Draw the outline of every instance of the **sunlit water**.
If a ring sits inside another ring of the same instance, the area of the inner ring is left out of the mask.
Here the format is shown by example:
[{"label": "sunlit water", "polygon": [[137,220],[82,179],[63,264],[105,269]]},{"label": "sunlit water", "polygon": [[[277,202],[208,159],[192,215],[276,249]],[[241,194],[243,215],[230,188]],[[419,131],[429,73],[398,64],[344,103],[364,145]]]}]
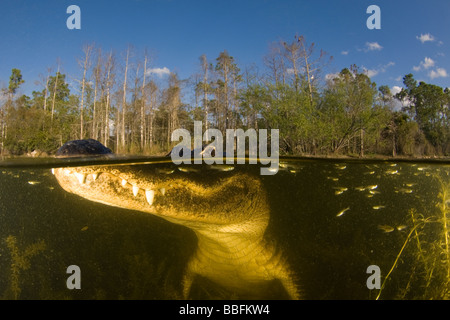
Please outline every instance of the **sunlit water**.
[{"label": "sunlit water", "polygon": [[[196,172],[187,172],[172,164],[150,159],[136,166],[162,166],[174,169],[174,173],[189,179],[199,176],[203,179],[216,179],[230,176],[242,169],[263,180],[271,210],[268,231],[283,249],[297,277],[302,296],[307,299],[442,299],[449,298],[450,268],[447,222],[450,202],[450,167],[448,162],[401,162],[297,159],[284,158],[278,173],[272,176],[260,176],[258,165],[235,165],[233,170],[222,171],[203,166],[191,166]],[[181,277],[188,260],[196,246],[196,238],[191,230],[151,215],[96,203],[66,192],[60,187],[51,171],[52,167],[68,166],[67,162],[53,160],[49,162],[7,162],[0,169],[0,297],[4,299],[181,299]],[[194,284],[189,299],[227,299],[236,297],[234,293],[207,282]],[[81,269],[81,289],[68,289],[66,282],[69,276],[66,268],[75,264]],[[367,281],[372,274],[366,270],[371,264],[379,267],[381,289],[368,288]],[[122,159],[123,164],[131,165],[132,160]],[[97,164],[89,161],[81,165]]]}]

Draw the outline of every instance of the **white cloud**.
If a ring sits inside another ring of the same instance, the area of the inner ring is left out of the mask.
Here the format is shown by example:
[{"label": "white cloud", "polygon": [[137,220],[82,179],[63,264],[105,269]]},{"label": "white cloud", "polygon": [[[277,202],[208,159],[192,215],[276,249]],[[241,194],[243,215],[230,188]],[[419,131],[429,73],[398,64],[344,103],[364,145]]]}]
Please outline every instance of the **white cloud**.
[{"label": "white cloud", "polygon": [[413,66],[413,70],[416,71],[418,71],[422,69],[429,69],[429,68],[434,66],[435,65],[435,61],[428,57],[425,57],[424,61],[421,61],[419,65],[420,66]]},{"label": "white cloud", "polygon": [[417,39],[423,43],[427,42],[431,42],[435,41],[435,40],[434,36],[429,33],[425,34],[421,34],[420,36],[416,36]]},{"label": "white cloud", "polygon": [[333,80],[335,78],[339,77],[339,73],[328,73],[330,74],[326,74],[325,79],[328,80]]},{"label": "white cloud", "polygon": [[146,74],[148,75],[155,74],[159,77],[170,74],[170,70],[166,67],[162,67],[164,68],[157,68],[147,69]]},{"label": "white cloud", "polygon": [[366,69],[364,70],[366,74],[369,78],[371,78],[375,76],[379,73],[379,71],[374,69]]},{"label": "white cloud", "polygon": [[388,63],[384,65],[379,66],[377,69],[367,69],[363,67],[363,69],[367,76],[371,78],[379,74],[379,73],[383,73],[386,72],[387,68],[388,68],[395,65],[395,63],[391,61],[391,62]]},{"label": "white cloud", "polygon": [[401,92],[402,88],[399,86],[393,86],[391,89],[391,93],[393,96],[400,92]]},{"label": "white cloud", "polygon": [[349,51],[342,51],[341,54],[344,55],[348,55],[349,53]]},{"label": "white cloud", "polygon": [[286,71],[288,74],[294,74],[294,69],[292,68],[287,68]]},{"label": "white cloud", "polygon": [[448,76],[447,71],[443,68],[438,68],[435,70],[430,71],[429,76],[432,79],[440,77],[446,77]]},{"label": "white cloud", "polygon": [[377,43],[379,42],[366,42],[366,47],[365,51],[373,51],[378,50],[378,51],[382,49],[383,47],[379,44]]}]

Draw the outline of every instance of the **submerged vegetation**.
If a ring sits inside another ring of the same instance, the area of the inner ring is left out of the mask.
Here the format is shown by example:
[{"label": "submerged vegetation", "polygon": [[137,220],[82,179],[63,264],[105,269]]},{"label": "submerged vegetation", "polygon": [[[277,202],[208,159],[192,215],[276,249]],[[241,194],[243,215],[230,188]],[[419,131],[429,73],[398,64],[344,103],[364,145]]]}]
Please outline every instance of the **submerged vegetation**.
[{"label": "submerged vegetation", "polygon": [[[80,60],[80,76],[63,74],[60,62],[55,68],[49,68],[39,81],[42,90],[33,91],[31,97],[20,93],[21,84],[31,79],[23,79],[20,69],[12,69],[8,87],[2,88],[0,103],[0,151],[2,155],[51,154],[67,140],[90,138],[98,140],[118,153],[154,154],[170,150],[172,131],[180,127],[193,131],[193,120],[202,120],[205,129],[216,128],[224,132],[227,128],[280,129],[280,154],[297,155],[347,155],[364,157],[370,155],[397,156],[448,156],[450,152],[450,128],[449,121],[450,89],[423,82],[417,83],[411,73],[403,78],[404,88],[394,95],[388,86],[374,83],[365,71],[353,65],[337,73],[325,73],[332,59],[323,50],[317,51],[314,44],[308,44],[302,36],[296,36],[292,42],[280,41],[272,44],[264,58],[264,70],[259,70],[253,66],[238,66],[236,59],[225,50],[213,61],[201,54],[199,61],[199,71],[188,79],[180,79],[177,74],[168,72],[166,81],[154,76],[155,72],[149,61],[154,58],[146,52],[141,57],[130,48],[121,56],[90,44],[83,47]],[[68,78],[76,80],[69,86]]]},{"label": "submerged vegetation", "polygon": [[10,235],[4,240],[9,250],[11,258],[10,271],[10,286],[5,295],[6,298],[15,299],[15,300],[19,299],[21,291],[21,286],[20,277],[23,272],[29,270],[31,266],[30,260],[35,256],[45,250],[46,246],[45,242],[41,240],[28,246],[22,250],[19,247],[17,243],[17,237]]},{"label": "submerged vegetation", "polygon": [[[435,201],[435,208],[427,208],[420,214],[416,208],[409,211],[411,228],[404,240],[403,244],[394,261],[391,268],[384,279],[376,299],[383,298],[383,291],[393,277],[403,279],[395,283],[400,283],[396,299],[450,299],[450,182],[449,171],[445,171],[439,175],[435,173],[434,178],[439,186],[439,192]],[[399,264],[403,264],[403,275],[394,273]]]}]

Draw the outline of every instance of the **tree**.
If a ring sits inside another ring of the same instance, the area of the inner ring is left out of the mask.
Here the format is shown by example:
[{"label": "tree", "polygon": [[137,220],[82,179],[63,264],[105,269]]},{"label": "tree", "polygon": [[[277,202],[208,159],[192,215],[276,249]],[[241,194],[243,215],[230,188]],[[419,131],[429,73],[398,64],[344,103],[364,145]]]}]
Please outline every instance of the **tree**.
[{"label": "tree", "polygon": [[444,90],[438,86],[426,83],[421,81],[418,85],[412,74],[408,74],[402,79],[405,86],[395,97],[402,102],[408,102],[404,108],[417,123],[420,129],[424,134],[426,138],[434,147],[437,154],[447,154],[450,150],[450,116],[448,95],[449,97],[448,89]]},{"label": "tree", "polygon": [[216,60],[216,64],[215,71],[217,72],[218,76],[216,92],[217,99],[221,108],[219,116],[219,128],[223,131],[230,127],[230,92],[229,88],[237,83],[235,81],[239,81],[237,76],[239,69],[234,61],[234,58],[228,54],[229,53],[225,50],[220,53],[218,58]]},{"label": "tree", "polygon": [[147,68],[148,56],[146,52],[144,60],[143,79],[141,89],[141,93],[142,99],[141,104],[140,125],[140,139],[141,151],[143,151],[145,146],[145,131],[146,131],[145,127],[146,121],[145,123],[146,105],[146,97],[145,93],[146,81]]},{"label": "tree", "polygon": [[[125,65],[124,80],[123,85],[122,111],[121,128],[121,134],[122,148],[125,149],[125,142],[126,144],[125,137],[126,133],[125,128],[125,124],[126,104],[127,82],[128,63],[129,59],[130,47],[127,48],[127,49]],[[117,141],[117,146],[119,146],[119,141]],[[117,122],[116,127],[118,127],[118,123]]]},{"label": "tree", "polygon": [[180,85],[180,81],[176,73],[171,73],[169,76],[169,86],[164,92],[164,99],[163,103],[167,113],[167,146],[170,146],[171,133],[179,127],[179,120],[178,116],[181,105],[181,95],[180,97],[181,90]]},{"label": "tree", "polygon": [[345,146],[354,152],[356,148],[350,144],[352,143],[356,144],[359,138],[359,155],[364,157],[364,131],[374,116],[372,108],[377,91],[375,83],[372,82],[368,76],[360,72],[358,66],[351,66],[350,70],[346,68],[341,71],[339,75],[329,82],[328,87],[325,92],[325,102],[322,107],[322,113],[330,124],[330,133],[332,148],[333,152],[337,152]]},{"label": "tree", "polygon": [[202,103],[203,101],[204,118],[205,132],[208,130],[209,126],[209,114],[208,99],[208,95],[210,90],[210,86],[208,82],[208,72],[211,70],[212,66],[208,61],[206,55],[203,54],[200,58],[200,62],[202,70],[203,76],[203,80],[201,83],[201,90],[203,94],[203,98]]},{"label": "tree", "polygon": [[87,71],[90,66],[91,62],[90,60],[92,54],[93,46],[92,44],[90,45],[85,45],[83,48],[84,58],[81,62],[80,60],[79,63],[82,67],[83,71],[83,75],[81,83],[81,88],[80,109],[80,139],[84,139],[84,97],[86,85],[86,75]]},{"label": "tree", "polygon": [[22,84],[25,82],[22,78],[21,70],[14,68],[12,70],[12,73],[10,77],[8,89],[8,93],[9,93],[11,98],[17,91],[21,84]]}]

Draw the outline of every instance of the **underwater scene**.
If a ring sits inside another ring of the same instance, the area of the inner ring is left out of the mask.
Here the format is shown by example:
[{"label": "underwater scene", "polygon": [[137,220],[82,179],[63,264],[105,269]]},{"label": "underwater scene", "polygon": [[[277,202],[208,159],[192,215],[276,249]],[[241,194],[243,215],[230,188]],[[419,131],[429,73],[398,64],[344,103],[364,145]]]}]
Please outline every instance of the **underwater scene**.
[{"label": "underwater scene", "polygon": [[271,175],[260,175],[260,165],[176,165],[166,158],[103,160],[88,158],[81,160],[53,159],[34,161],[10,161],[2,163],[0,173],[0,298],[5,299],[353,299],[448,299],[450,284],[450,167],[449,162],[376,161],[341,159],[309,159],[282,157],[278,173]]}]

